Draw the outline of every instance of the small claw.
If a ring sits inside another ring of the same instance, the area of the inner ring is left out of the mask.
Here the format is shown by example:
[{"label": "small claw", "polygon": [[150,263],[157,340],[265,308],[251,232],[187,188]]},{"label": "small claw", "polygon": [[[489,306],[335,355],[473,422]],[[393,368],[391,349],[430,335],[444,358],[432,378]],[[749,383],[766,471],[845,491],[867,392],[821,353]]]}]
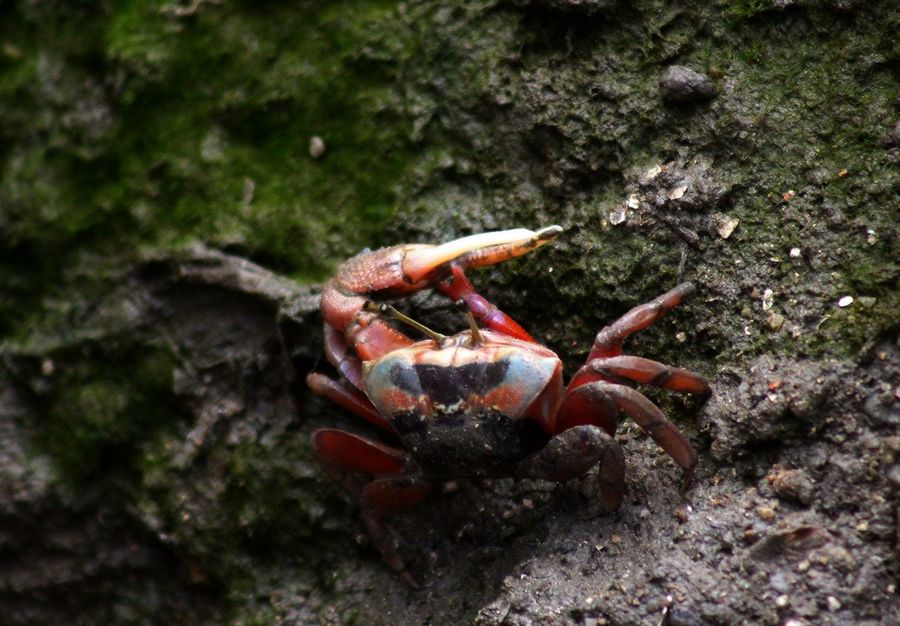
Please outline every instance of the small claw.
[{"label": "small claw", "polygon": [[561,226],[553,225],[534,231],[526,229],[516,229],[476,234],[451,241],[437,246],[419,247],[407,251],[402,262],[403,272],[411,282],[417,282],[442,265],[454,261],[467,268],[495,264],[526,253],[549,242],[558,236],[562,231]]}]

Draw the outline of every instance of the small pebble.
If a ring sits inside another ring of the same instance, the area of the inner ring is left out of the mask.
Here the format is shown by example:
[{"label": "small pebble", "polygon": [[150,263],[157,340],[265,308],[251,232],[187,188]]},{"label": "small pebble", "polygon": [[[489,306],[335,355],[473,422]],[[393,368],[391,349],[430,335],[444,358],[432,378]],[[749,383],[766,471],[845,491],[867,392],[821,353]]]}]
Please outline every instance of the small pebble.
[{"label": "small pebble", "polygon": [[740,220],[737,218],[730,217],[725,215],[716,215],[716,229],[719,236],[724,239],[728,239],[739,224]]},{"label": "small pebble", "polygon": [[675,338],[679,343],[683,343],[687,341],[687,336],[685,332],[683,331],[678,331],[680,332],[676,333]]},{"label": "small pebble", "polygon": [[655,165],[650,168],[644,173],[644,179],[649,182],[651,180],[652,180],[662,172],[662,167],[659,165]]},{"label": "small pebble", "polygon": [[688,187],[686,186],[679,186],[670,190],[667,194],[667,199],[671,200],[675,200],[679,199],[683,197]]},{"label": "small pebble", "polygon": [[830,611],[836,611],[840,609],[842,605],[838,599],[833,596],[828,596],[827,599],[828,607]]},{"label": "small pebble", "polygon": [[610,212],[609,217],[609,222],[613,225],[618,225],[626,221],[627,215],[624,207],[620,207]]},{"label": "small pebble", "polygon": [[245,207],[249,207],[253,202],[255,196],[256,186],[256,182],[251,178],[245,177],[243,181],[242,194],[242,205]]},{"label": "small pebble", "polygon": [[767,476],[768,482],[772,485],[773,489],[778,496],[783,499],[796,501],[802,504],[807,505],[811,502],[814,489],[813,483],[805,471],[798,469],[787,469],[776,466]]},{"label": "small pebble", "polygon": [[774,519],[776,515],[774,508],[770,506],[766,505],[761,505],[756,508],[757,515],[762,519],[766,521],[770,521]]},{"label": "small pebble", "polygon": [[887,479],[895,488],[900,489],[900,465],[896,464],[887,469]]},{"label": "small pebble", "polygon": [[762,295],[762,307],[763,311],[767,311],[771,309],[773,305],[774,297],[774,293],[772,289],[766,288]]},{"label": "small pebble", "polygon": [[626,202],[626,206],[631,209],[637,209],[640,205],[639,199],[637,195],[633,193],[629,195],[629,196]]},{"label": "small pebble", "polygon": [[775,603],[778,608],[783,608],[787,607],[790,603],[790,599],[788,595],[782,594],[776,598],[776,602]]},{"label": "small pebble", "polygon": [[779,330],[783,326],[786,318],[782,315],[771,310],[767,318],[767,323],[771,330]]},{"label": "small pebble", "polygon": [[844,308],[848,306],[854,302],[854,298],[848,295],[839,299],[837,303],[838,307]]},{"label": "small pebble", "polygon": [[667,68],[663,73],[660,79],[660,88],[663,99],[669,102],[677,102],[681,103],[701,101],[714,98],[717,93],[715,86],[709,77],[684,66],[674,65]]},{"label": "small pebble", "polygon": [[798,247],[794,247],[790,249],[789,254],[790,258],[800,258],[802,253],[800,248]]},{"label": "small pebble", "polygon": [[326,148],[324,140],[318,136],[311,136],[309,143],[309,154],[313,159],[317,159],[324,155]]},{"label": "small pebble", "polygon": [[692,512],[692,507],[689,505],[680,505],[674,510],[674,514],[676,518],[681,523],[686,523],[689,519]]}]

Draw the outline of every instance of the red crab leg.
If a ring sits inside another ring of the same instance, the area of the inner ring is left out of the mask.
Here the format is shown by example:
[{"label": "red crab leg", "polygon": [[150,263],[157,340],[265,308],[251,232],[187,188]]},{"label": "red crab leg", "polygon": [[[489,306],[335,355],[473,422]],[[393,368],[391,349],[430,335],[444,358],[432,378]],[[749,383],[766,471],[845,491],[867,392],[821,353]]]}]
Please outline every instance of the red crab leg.
[{"label": "red crab leg", "polygon": [[386,564],[403,577],[413,587],[419,586],[406,570],[402,559],[384,522],[385,517],[411,507],[424,498],[430,491],[432,485],[419,479],[404,477],[378,479],[369,483],[363,488],[359,498],[359,502],[364,521],[372,539]]},{"label": "red crab leg", "polygon": [[[386,564],[400,574],[414,587],[418,586],[408,573],[391,536],[383,521],[385,517],[410,507],[420,501],[432,489],[430,484],[418,478],[402,475],[411,470],[408,454],[338,429],[319,429],[313,433],[312,442],[316,455],[326,470],[333,474],[358,501],[365,523],[372,539]],[[359,489],[356,483],[343,477],[343,473],[365,473],[380,476]]]},{"label": "red crab leg", "polygon": [[534,478],[556,482],[563,482],[583,475],[599,464],[599,476],[601,484],[600,498],[605,510],[615,511],[620,507],[624,494],[625,460],[620,444],[610,435],[593,425],[580,425],[553,436],[543,449],[521,462],[516,470],[516,477]]},{"label": "red crab leg", "polygon": [[310,373],[306,380],[308,387],[316,394],[327,398],[347,410],[360,416],[368,422],[392,434],[397,434],[389,421],[382,416],[367,397],[355,389],[349,387],[339,381],[318,373]]},{"label": "red crab leg", "polygon": [[350,350],[344,337],[335,329],[326,323],[323,330],[324,340],[324,350],[327,360],[337,369],[339,373],[358,389],[362,389],[362,364],[359,358]]},{"label": "red crab leg", "polygon": [[536,343],[531,335],[526,331],[515,321],[475,291],[474,287],[465,275],[463,268],[454,262],[451,266],[452,278],[437,284],[436,288],[455,302],[461,300],[465,303],[476,319],[489,329],[525,341]]},{"label": "red crab leg", "polygon": [[[599,358],[590,361],[573,376],[573,384],[577,386],[592,379],[616,383],[631,381],[654,386],[675,391],[703,395],[710,392],[708,383],[696,373],[686,369],[668,366],[656,361],[637,356],[622,355],[613,357]],[[591,377],[591,373],[599,375]]]},{"label": "red crab leg", "polygon": [[606,395],[594,393],[575,393],[580,387],[566,391],[557,414],[555,428],[558,434],[574,427],[582,425],[594,425],[600,427],[610,435],[614,435],[618,421],[619,409],[614,400]]},{"label": "red crab leg", "polygon": [[[683,283],[649,302],[635,307],[608,326],[601,329],[596,336],[592,349],[585,362],[589,363],[599,358],[620,356],[622,352],[622,344],[625,338],[638,331],[645,329],[657,321],[669,310],[682,303],[684,299],[695,292],[693,283]],[[604,380],[603,376],[583,368],[569,381],[568,390],[594,380]]]},{"label": "red crab leg", "polygon": [[386,446],[342,430],[325,428],[316,430],[312,436],[312,444],[317,457],[327,468],[343,472],[364,473],[376,475],[400,475],[407,471],[410,459],[409,455],[400,450]]},{"label": "red crab leg", "polygon": [[[604,406],[604,412],[614,405],[616,409],[628,415],[663,448],[670,457],[685,470],[684,487],[688,483],[698,459],[696,452],[689,441],[663,414],[653,403],[639,392],[626,386],[600,381],[594,381],[571,390],[567,395],[583,399],[588,403]],[[577,416],[568,414],[560,415],[558,428],[562,429],[570,427],[570,420],[577,423]],[[566,410],[566,403],[564,399],[563,410]]]}]

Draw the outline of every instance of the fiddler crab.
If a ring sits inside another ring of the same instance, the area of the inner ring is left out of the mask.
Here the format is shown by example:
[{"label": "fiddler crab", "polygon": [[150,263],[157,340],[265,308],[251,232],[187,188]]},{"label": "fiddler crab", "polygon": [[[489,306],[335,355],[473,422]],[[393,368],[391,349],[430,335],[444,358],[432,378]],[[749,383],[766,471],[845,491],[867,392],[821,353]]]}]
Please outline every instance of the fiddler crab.
[{"label": "fiddler crab", "polygon": [[[473,289],[463,271],[515,258],[550,242],[563,231],[558,225],[535,230],[517,229],[471,235],[439,245],[405,244],[361,253],[342,264],[321,295],[325,356],[340,374],[340,380],[310,372],[306,381],[312,391],[333,401],[387,433],[397,445],[387,445],[337,428],[315,430],[311,441],[318,461],[357,500],[370,535],[386,564],[415,586],[385,524],[385,518],[420,501],[435,483],[455,478],[515,477],[563,482],[579,477],[599,465],[600,501],[606,511],[619,509],[624,493],[624,455],[614,436],[620,414],[631,416],[684,471],[686,487],[698,459],[690,442],[650,400],[629,385],[639,383],[700,395],[709,393],[709,385],[698,374],[641,357],[622,355],[623,339],[647,327],[696,290],[687,282],[632,310],[598,332],[584,366],[564,385],[561,359]],[[465,310],[470,328],[452,336],[441,335],[407,317],[385,302],[429,287],[436,289]],[[392,321],[411,326],[428,338],[417,342],[399,330]],[[372,477],[360,482],[359,475]]]}]

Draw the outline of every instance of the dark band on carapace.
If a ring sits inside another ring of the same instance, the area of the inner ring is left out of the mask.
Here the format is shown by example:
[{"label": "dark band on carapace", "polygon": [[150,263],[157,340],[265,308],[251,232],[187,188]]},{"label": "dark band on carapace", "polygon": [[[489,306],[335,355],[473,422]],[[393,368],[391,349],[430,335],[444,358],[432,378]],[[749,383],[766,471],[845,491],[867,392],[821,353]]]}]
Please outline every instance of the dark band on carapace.
[{"label": "dark band on carapace", "polygon": [[390,381],[401,390],[413,395],[425,394],[433,400],[436,405],[451,406],[461,401],[465,401],[472,395],[483,395],[504,383],[509,367],[509,362],[504,359],[494,362],[477,362],[455,366],[443,366],[428,364],[416,364],[409,366],[395,363],[390,371]]}]

